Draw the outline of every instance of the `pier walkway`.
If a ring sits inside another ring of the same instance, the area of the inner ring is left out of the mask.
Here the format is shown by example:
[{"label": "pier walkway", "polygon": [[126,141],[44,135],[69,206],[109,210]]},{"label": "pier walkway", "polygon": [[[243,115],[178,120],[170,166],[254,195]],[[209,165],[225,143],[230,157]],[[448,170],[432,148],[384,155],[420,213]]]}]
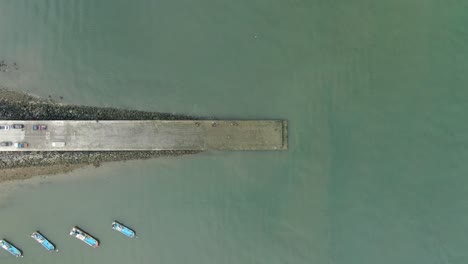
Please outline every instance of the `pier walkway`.
[{"label": "pier walkway", "polygon": [[[10,129],[0,129],[0,143],[12,142],[13,146],[0,146],[0,151],[124,151],[147,150],[280,150],[287,149],[287,121],[281,120],[197,120],[175,121],[148,120],[122,121],[12,121],[0,120],[0,128],[10,125]],[[27,148],[18,148],[13,145],[20,142],[28,143]],[[44,130],[33,130],[33,125],[43,125],[48,127]],[[13,124],[23,124],[24,128],[14,129]]]}]

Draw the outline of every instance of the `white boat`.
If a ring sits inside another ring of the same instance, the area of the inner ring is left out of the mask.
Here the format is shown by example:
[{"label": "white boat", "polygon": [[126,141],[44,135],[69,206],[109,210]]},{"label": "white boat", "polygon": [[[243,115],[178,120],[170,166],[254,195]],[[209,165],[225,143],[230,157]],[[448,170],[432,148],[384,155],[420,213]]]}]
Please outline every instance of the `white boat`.
[{"label": "white boat", "polygon": [[70,235],[82,241],[88,245],[94,248],[97,248],[99,245],[100,244],[98,240],[85,232],[77,227],[75,225],[70,231]]},{"label": "white boat", "polygon": [[136,237],[135,231],[124,225],[116,221],[115,220],[112,224],[112,229],[113,229],[119,232],[128,237],[132,238]]},{"label": "white boat", "polygon": [[12,244],[5,240],[0,240],[0,247],[7,251],[11,254],[16,257],[23,257],[21,250],[16,247]]},{"label": "white boat", "polygon": [[45,248],[49,251],[58,251],[53,243],[51,242],[43,235],[38,231],[32,233],[31,237]]}]

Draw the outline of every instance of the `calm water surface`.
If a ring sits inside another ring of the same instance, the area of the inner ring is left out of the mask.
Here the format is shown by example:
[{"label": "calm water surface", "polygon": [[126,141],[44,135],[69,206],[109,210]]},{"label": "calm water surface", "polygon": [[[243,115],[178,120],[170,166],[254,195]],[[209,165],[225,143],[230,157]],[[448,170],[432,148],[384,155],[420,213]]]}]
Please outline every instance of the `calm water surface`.
[{"label": "calm water surface", "polygon": [[[0,59],[18,63],[20,70],[0,74],[0,85],[42,96],[63,97],[63,102],[182,113],[219,118],[284,118],[290,121],[290,150],[282,152],[218,152],[182,157],[107,164],[99,168],[86,168],[67,174],[6,185],[0,188],[0,234],[23,249],[25,256],[21,263],[320,263],[468,263],[468,229],[468,126],[466,121],[468,90],[468,1],[413,0],[380,1],[356,0],[345,1],[257,0],[224,1],[204,0],[196,1],[142,0],[138,1],[102,0],[51,1],[0,0]],[[78,225],[100,239],[103,247],[94,250],[67,235],[71,225]],[[45,252],[28,235],[37,228],[42,231],[62,249],[57,255]],[[109,225],[115,218],[135,228],[141,238],[129,240],[112,231]],[[0,252],[0,264],[19,263],[5,252]]]}]

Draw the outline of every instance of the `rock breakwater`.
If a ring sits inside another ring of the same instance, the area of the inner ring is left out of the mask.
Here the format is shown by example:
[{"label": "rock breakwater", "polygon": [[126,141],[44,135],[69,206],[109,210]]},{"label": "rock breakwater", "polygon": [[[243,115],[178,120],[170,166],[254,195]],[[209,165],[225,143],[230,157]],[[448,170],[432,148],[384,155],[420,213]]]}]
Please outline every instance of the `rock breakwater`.
[{"label": "rock breakwater", "polygon": [[[42,99],[26,94],[4,89],[0,89],[0,120],[181,120],[198,119],[191,116],[133,110],[120,109],[116,108],[83,106],[62,104],[49,99]],[[164,156],[174,156],[199,153],[196,151],[112,151],[98,152],[94,151],[62,152],[0,152],[0,182],[8,180],[22,179],[38,175],[52,174],[66,172],[76,168],[88,165],[98,166],[104,162],[140,159],[149,159]]]}]

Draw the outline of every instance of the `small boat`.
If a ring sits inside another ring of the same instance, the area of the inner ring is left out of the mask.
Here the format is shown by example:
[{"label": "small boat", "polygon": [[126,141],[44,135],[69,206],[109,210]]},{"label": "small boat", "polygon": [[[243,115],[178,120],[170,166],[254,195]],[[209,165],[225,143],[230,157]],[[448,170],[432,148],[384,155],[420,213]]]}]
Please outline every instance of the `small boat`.
[{"label": "small boat", "polygon": [[23,257],[21,250],[20,250],[16,247],[7,241],[5,240],[0,240],[0,246],[11,254],[16,257]]},{"label": "small boat", "polygon": [[53,243],[52,243],[44,236],[38,231],[35,232],[30,236],[45,248],[49,251],[58,251]]},{"label": "small boat", "polygon": [[128,237],[132,238],[136,237],[135,231],[124,225],[116,221],[115,220],[112,224],[112,229],[113,229],[119,232]]},{"label": "small boat", "polygon": [[99,245],[100,244],[98,240],[85,232],[77,227],[75,225],[70,231],[70,235],[82,241],[90,246],[94,248],[97,248]]}]

